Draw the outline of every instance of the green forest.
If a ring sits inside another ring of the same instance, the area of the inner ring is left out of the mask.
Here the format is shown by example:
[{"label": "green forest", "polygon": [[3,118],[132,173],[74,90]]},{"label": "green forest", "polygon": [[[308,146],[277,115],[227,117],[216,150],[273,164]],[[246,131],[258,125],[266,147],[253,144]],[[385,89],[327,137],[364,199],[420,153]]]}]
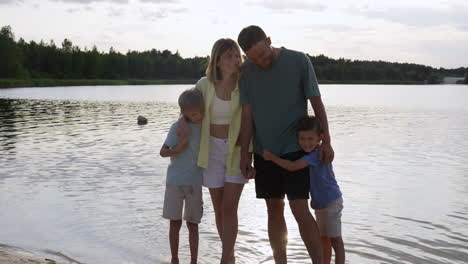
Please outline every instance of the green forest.
[{"label": "green forest", "polygon": [[[115,51],[113,47],[107,52],[99,51],[95,46],[90,49],[77,47],[68,39],[64,39],[60,46],[52,41],[47,43],[43,41],[37,42],[33,41],[27,42],[20,37],[17,41],[10,26],[3,26],[0,31],[0,87],[32,86],[120,84],[188,83],[193,83],[203,75],[207,65],[208,57],[182,58],[178,52],[173,53],[169,50],[129,51],[125,54]],[[409,63],[398,63],[379,61],[366,61],[330,58],[324,55],[309,56],[313,64],[320,83],[371,83],[394,84],[403,83],[408,84],[439,83],[444,76],[461,77],[465,76],[464,82],[468,84],[468,68],[447,69]]]}]

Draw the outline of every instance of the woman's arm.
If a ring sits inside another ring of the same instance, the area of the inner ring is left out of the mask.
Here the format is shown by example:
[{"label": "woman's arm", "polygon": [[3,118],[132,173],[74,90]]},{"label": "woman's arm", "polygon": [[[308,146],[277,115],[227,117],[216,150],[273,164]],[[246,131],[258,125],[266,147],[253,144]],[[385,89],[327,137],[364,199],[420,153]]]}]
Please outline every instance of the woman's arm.
[{"label": "woman's arm", "polygon": [[267,150],[264,150],[263,156],[265,160],[269,160],[273,162],[279,166],[289,171],[296,171],[305,168],[309,166],[309,164],[302,159],[297,159],[299,160],[293,161],[287,160],[280,158]]}]

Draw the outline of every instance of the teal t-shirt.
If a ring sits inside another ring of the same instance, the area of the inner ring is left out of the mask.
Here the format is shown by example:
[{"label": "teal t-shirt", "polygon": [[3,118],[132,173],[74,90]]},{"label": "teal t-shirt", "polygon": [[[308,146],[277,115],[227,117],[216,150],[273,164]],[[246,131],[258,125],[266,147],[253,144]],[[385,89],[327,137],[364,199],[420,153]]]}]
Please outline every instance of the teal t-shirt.
[{"label": "teal t-shirt", "polygon": [[[178,154],[172,157],[169,165],[167,171],[166,184],[181,185],[189,185],[202,184],[203,181],[202,170],[197,164],[198,156],[200,145],[201,126],[200,125],[188,122],[189,126],[191,130],[191,134],[189,138],[189,143],[186,149]],[[171,126],[164,144],[170,148],[174,148],[178,142],[177,129],[179,120]]]},{"label": "teal t-shirt", "polygon": [[297,121],[307,115],[307,99],[316,96],[320,96],[320,93],[316,76],[312,65],[308,57],[303,53],[291,50],[282,47],[279,55],[268,69],[262,69],[248,60],[244,63],[243,70],[239,84],[240,92],[240,104],[251,104],[255,128],[254,139],[254,151],[258,154],[262,154],[264,149],[267,149],[276,155],[280,155],[301,150],[298,144],[296,129]]}]

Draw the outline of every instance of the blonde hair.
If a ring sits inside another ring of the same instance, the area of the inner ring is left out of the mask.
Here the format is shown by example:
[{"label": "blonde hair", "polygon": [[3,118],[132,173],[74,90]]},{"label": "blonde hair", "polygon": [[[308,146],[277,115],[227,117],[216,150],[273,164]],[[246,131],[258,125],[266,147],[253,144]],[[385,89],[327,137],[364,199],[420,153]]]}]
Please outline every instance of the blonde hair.
[{"label": "blonde hair", "polygon": [[[213,82],[224,79],[217,65],[221,55],[225,53],[227,51],[233,48],[236,48],[240,55],[240,49],[237,43],[233,40],[229,38],[221,38],[214,43],[209,60],[208,65],[206,72],[207,78],[212,82]],[[242,61],[242,56],[241,59]]]}]

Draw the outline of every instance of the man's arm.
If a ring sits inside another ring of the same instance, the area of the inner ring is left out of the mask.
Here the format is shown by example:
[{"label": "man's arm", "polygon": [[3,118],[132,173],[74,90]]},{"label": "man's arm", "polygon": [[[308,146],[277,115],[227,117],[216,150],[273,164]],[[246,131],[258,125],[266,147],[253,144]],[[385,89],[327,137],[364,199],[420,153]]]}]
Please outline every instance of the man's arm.
[{"label": "man's arm", "polygon": [[327,116],[324,105],[322,101],[320,96],[314,96],[309,99],[315,114],[321,122],[323,129],[324,133],[324,137],[321,144],[320,148],[319,159],[325,163],[329,163],[333,161],[334,157],[334,153],[333,149],[331,145],[331,140],[330,136]]},{"label": "man's arm", "polygon": [[296,171],[305,168],[309,166],[309,164],[302,159],[301,159],[294,161],[287,160],[280,158],[267,150],[264,150],[263,156],[265,160],[270,160],[279,166],[289,171]]},{"label": "man's arm", "polygon": [[241,171],[245,178],[253,178],[255,174],[252,174],[253,170],[251,164],[252,160],[252,153],[248,151],[250,143],[253,133],[253,121],[251,105],[249,104],[242,104],[242,110],[241,123],[240,136],[241,154],[240,167]]}]

